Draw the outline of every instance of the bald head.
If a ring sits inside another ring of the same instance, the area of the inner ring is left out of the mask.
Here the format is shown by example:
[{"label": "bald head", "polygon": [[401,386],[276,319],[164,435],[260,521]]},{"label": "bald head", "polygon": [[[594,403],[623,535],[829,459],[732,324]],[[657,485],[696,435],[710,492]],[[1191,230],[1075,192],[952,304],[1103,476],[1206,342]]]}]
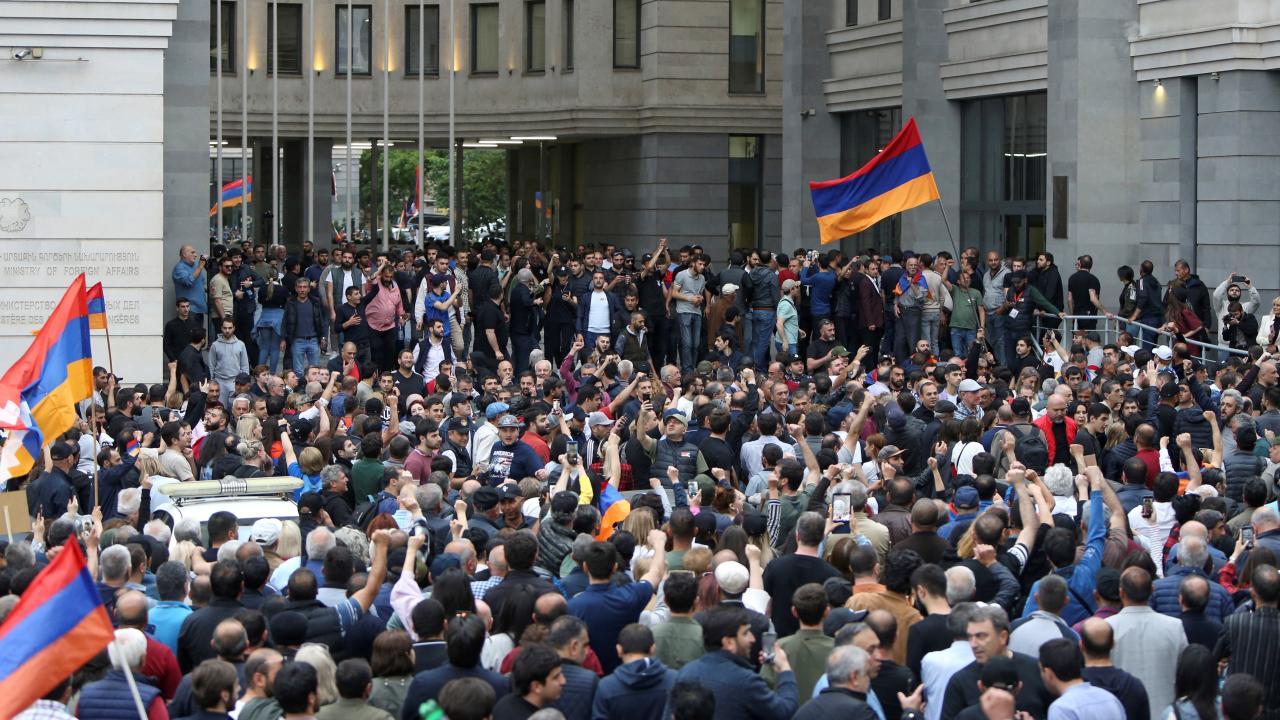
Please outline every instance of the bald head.
[{"label": "bald head", "polygon": [[122,628],[128,627],[140,629],[144,629],[148,623],[148,601],[144,593],[134,590],[129,590],[120,595],[116,602],[115,611],[116,625]]},{"label": "bald head", "polygon": [[218,657],[229,662],[238,662],[243,660],[249,644],[247,633],[244,627],[238,620],[228,619],[220,622],[216,627],[210,643]]},{"label": "bald head", "polygon": [[1092,660],[1109,660],[1110,654],[1114,644],[1113,631],[1111,625],[1102,619],[1094,617],[1086,620],[1081,629],[1081,647],[1087,661]]},{"label": "bald head", "polygon": [[932,529],[937,526],[939,517],[937,505],[931,499],[920,499],[913,505],[911,513],[911,520],[912,524],[917,530]]},{"label": "bald head", "polygon": [[1179,535],[1180,539],[1185,539],[1189,537],[1195,537],[1208,540],[1208,530],[1204,524],[1198,521],[1192,520],[1181,525]]},{"label": "bald head", "polygon": [[536,598],[534,611],[536,620],[541,623],[548,623],[567,612],[567,601],[561,593],[546,593]]}]

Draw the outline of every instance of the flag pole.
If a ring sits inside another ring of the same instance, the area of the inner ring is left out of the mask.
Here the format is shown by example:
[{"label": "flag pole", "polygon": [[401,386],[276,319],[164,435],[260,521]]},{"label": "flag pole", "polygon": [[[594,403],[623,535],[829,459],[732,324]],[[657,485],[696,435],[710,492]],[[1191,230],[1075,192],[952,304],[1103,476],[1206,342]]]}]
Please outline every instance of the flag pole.
[{"label": "flag pole", "polygon": [[944,224],[947,233],[955,254],[954,258],[959,261],[960,255],[956,241],[949,224],[948,218],[943,203],[939,197],[936,201],[940,211]]},{"label": "flag pole", "polygon": [[116,654],[120,661],[121,667],[124,673],[136,708],[139,715],[140,720],[148,720],[148,713],[138,690],[136,682],[131,669],[127,661],[125,661],[123,651],[115,640],[111,642],[116,648]]}]

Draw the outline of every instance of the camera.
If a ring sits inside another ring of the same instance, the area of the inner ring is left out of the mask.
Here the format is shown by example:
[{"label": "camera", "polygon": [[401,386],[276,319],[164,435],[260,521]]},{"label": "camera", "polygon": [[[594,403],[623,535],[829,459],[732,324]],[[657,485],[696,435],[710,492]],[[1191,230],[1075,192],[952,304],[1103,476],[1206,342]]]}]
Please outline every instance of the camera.
[{"label": "camera", "polygon": [[13,55],[13,59],[18,60],[24,60],[32,55],[32,51],[29,48],[16,51]]}]

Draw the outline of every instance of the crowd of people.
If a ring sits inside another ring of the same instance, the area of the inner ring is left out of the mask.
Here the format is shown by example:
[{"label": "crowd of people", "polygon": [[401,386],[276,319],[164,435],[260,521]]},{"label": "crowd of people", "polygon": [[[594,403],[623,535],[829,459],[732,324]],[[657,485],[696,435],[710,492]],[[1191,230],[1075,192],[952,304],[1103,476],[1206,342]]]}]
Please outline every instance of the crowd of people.
[{"label": "crowd of people", "polygon": [[[1123,291],[1109,310],[1087,255],[1065,280],[1049,252],[1030,259],[960,254],[736,251],[718,268],[698,246],[669,249],[664,240],[646,254],[612,246],[545,249],[531,242],[381,251],[352,247],[186,246],[173,270],[177,314],[165,327],[166,384],[127,386],[101,367],[78,427],[53,441],[33,473],[8,484],[26,490],[35,532],[4,544],[0,616],[8,616],[42,568],[72,543],[82,547],[117,641],[18,717],[137,718],[131,676],[149,718],[493,720],[984,719],[1190,720],[1280,718],[1280,446],[1279,299],[1259,318],[1260,295],[1249,278],[1234,272],[1213,290],[1179,260],[1163,289],[1150,262],[1116,271]],[[205,522],[153,518],[153,485],[168,481],[297,477],[296,517],[243,518],[218,510]]]}]

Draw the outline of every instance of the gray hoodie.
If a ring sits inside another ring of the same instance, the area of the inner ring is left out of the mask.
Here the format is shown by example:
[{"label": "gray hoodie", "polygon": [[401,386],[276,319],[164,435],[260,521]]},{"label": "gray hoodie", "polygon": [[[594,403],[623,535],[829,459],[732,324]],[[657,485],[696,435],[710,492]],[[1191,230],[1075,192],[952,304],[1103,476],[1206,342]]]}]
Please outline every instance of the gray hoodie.
[{"label": "gray hoodie", "polygon": [[230,341],[220,335],[209,347],[209,355],[208,359],[212,378],[218,381],[232,381],[240,373],[250,373],[249,361],[245,345],[240,339],[233,337]]}]

